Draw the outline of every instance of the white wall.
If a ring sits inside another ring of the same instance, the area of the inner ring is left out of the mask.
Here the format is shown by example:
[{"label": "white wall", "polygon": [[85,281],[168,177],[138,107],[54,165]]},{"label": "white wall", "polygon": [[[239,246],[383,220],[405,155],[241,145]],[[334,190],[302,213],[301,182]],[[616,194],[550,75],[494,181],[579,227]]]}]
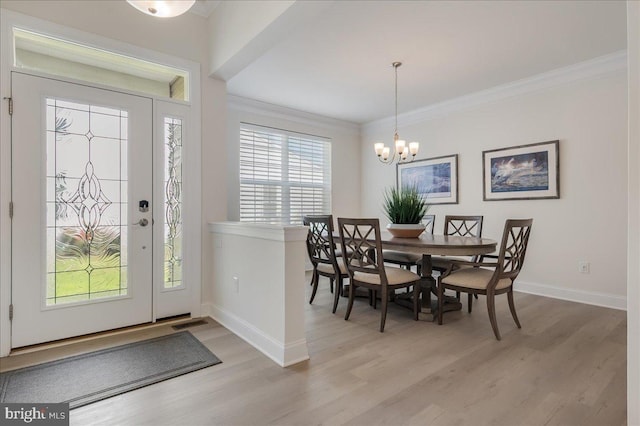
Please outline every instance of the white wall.
[{"label": "white wall", "polygon": [[640,3],[636,1],[627,1],[629,78],[629,211],[628,274],[627,295],[628,293],[627,354],[628,389],[627,396],[628,413],[627,424],[636,426],[640,425],[640,368],[640,119],[640,54]]},{"label": "white wall", "polygon": [[212,292],[212,302],[205,305],[207,310],[213,318],[268,356],[281,366],[291,365],[309,358],[305,333],[304,308],[305,286],[301,285],[304,280],[305,241],[307,233],[306,227],[300,226],[258,224],[234,222],[210,223],[213,256],[207,261],[213,264],[212,282],[208,284]]},{"label": "white wall", "polygon": [[[565,75],[560,85],[526,93],[521,89],[513,96],[501,99],[491,96],[496,90],[484,95],[493,101],[453,112],[450,103],[446,106],[450,112],[442,114],[430,110],[433,118],[403,125],[400,119],[399,132],[403,139],[420,141],[420,159],[459,153],[459,204],[434,206],[430,210],[436,217],[436,232],[442,232],[444,216],[448,214],[482,214],[485,218],[483,236],[500,240],[505,219],[533,217],[534,221],[525,267],[518,280],[517,289],[624,309],[626,305],[627,175],[627,144],[626,67],[624,61],[613,70],[574,82]],[[486,201],[482,200],[482,150],[560,139],[560,200]],[[377,139],[391,141],[392,127],[381,129],[380,123],[371,123],[362,131],[363,181],[367,190],[363,191],[362,215],[382,217],[381,206],[383,188],[395,184],[395,168],[379,164],[373,152],[372,142]],[[591,274],[580,274],[577,267],[580,260],[591,262]],[[586,74],[583,66],[580,75]]]}]

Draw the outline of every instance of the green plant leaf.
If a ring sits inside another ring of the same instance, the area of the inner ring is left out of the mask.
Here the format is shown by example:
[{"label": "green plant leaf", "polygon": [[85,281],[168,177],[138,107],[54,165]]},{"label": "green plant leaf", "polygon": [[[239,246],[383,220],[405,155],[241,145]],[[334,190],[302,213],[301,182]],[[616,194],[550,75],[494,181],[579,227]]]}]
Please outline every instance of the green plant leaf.
[{"label": "green plant leaf", "polygon": [[405,186],[399,189],[392,187],[385,190],[383,206],[386,217],[394,224],[417,224],[421,222],[429,207],[424,198],[418,191],[416,186]]}]

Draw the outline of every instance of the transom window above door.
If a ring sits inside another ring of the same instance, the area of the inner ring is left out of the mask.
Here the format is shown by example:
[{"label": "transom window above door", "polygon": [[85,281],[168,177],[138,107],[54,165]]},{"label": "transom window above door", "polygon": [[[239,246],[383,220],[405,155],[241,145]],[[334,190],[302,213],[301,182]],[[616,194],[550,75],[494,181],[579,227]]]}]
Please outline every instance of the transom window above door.
[{"label": "transom window above door", "polygon": [[15,67],[21,68],[109,86],[163,98],[168,98],[185,101],[189,101],[189,72],[184,70],[123,55],[13,27]]}]

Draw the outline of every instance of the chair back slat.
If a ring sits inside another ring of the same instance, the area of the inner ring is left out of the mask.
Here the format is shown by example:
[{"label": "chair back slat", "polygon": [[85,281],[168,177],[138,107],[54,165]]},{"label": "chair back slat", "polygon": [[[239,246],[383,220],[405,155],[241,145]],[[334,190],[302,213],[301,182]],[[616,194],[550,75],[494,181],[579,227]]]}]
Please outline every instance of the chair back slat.
[{"label": "chair back slat", "polygon": [[448,215],[445,216],[444,235],[457,236],[481,237],[482,235],[483,216],[454,216]]},{"label": "chair back slat", "polygon": [[[459,236],[464,236],[480,238],[482,234],[483,216],[470,216],[466,215],[462,216],[458,215],[445,215],[444,235]],[[477,256],[472,256],[471,261],[477,261],[479,257]]]},{"label": "chair back slat", "polygon": [[500,273],[500,278],[508,278],[515,279],[521,270],[523,265],[531,229],[532,225],[533,219],[508,219],[505,223],[498,261]]},{"label": "chair back slat", "polygon": [[335,253],[335,245],[332,238],[333,230],[333,219],[332,215],[316,215],[312,216],[303,216],[303,224],[309,227],[306,243],[309,257],[312,263],[319,263],[330,264],[334,266],[334,271],[339,271]]},{"label": "chair back slat", "polygon": [[362,219],[338,218],[338,224],[340,236],[340,240],[343,250],[343,262],[352,280],[354,272],[360,272],[368,274],[376,274],[380,275],[380,281],[384,287],[387,285],[387,279],[384,267],[379,221],[378,219]]},{"label": "chair back slat", "polygon": [[422,222],[425,226],[425,232],[433,234],[435,221],[435,215],[425,215],[423,218]]}]

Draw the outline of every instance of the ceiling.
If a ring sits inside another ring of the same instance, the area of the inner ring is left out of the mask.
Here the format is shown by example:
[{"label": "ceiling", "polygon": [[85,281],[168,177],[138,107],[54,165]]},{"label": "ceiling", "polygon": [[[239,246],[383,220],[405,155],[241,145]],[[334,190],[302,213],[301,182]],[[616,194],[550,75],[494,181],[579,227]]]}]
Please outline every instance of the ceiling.
[{"label": "ceiling", "polygon": [[211,14],[214,9],[218,6],[221,0],[197,0],[195,4],[189,10],[189,12],[203,17],[208,18]]},{"label": "ceiling", "polygon": [[398,71],[399,114],[622,50],[626,49],[626,3],[621,1],[336,1],[307,21],[300,22],[294,30],[227,81],[227,90],[231,94],[357,123],[364,123],[394,115],[394,78],[391,63],[396,60],[404,62]]}]

